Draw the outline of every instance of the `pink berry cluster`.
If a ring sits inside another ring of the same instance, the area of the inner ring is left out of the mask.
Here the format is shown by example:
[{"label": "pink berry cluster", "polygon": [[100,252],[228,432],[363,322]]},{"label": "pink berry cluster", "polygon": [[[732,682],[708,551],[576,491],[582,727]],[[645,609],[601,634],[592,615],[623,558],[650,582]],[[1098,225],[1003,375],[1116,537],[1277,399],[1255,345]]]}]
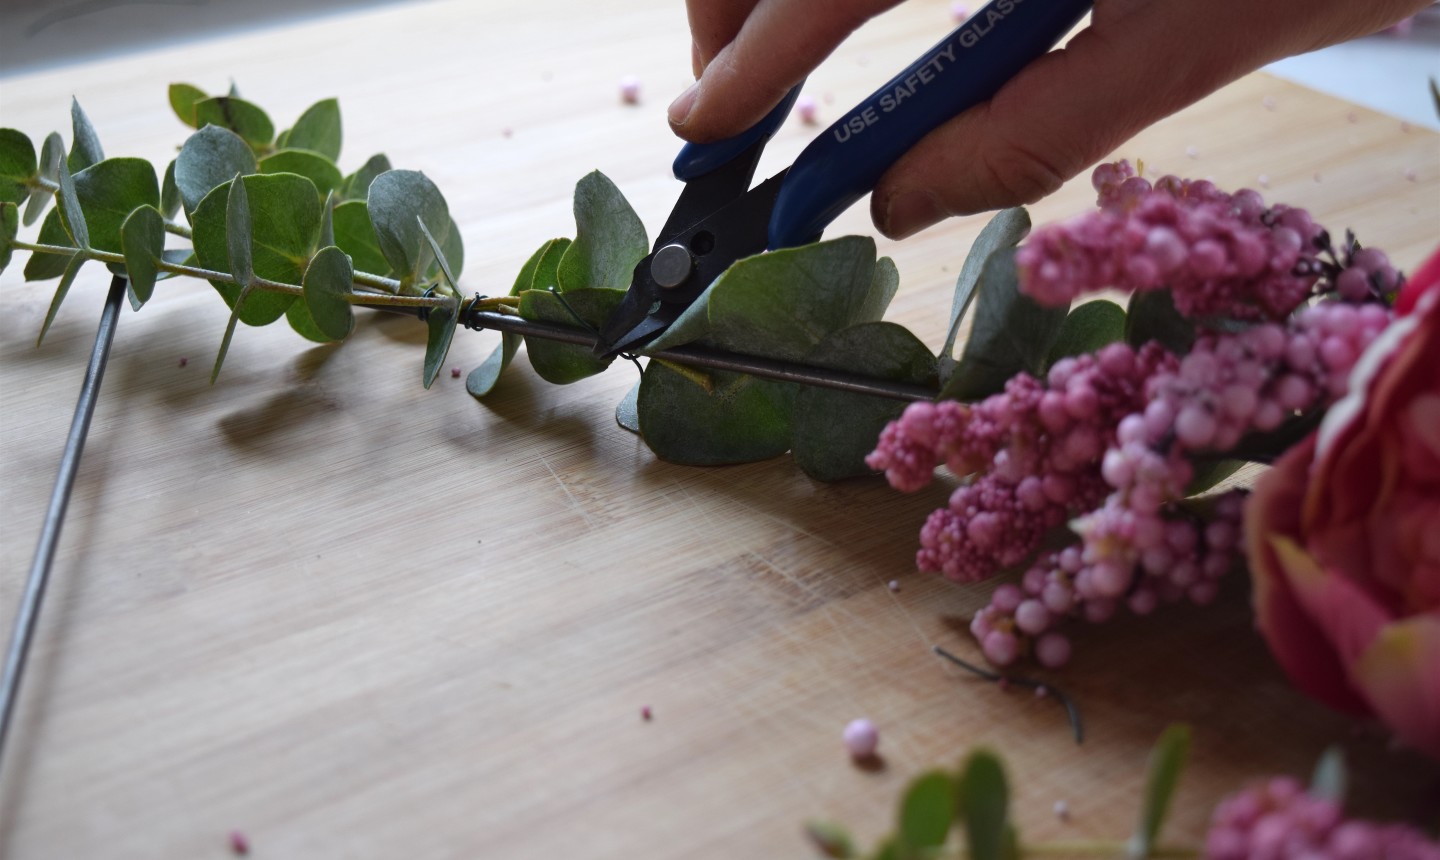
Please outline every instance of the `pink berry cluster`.
[{"label": "pink berry cluster", "polygon": [[883,431],[876,448],[866,459],[868,466],[885,472],[893,487],[910,492],[929,482],[937,465],[945,463],[954,474],[975,476],[954,491],[947,506],[932,513],[921,530],[917,566],[963,583],[990,577],[997,568],[1020,563],[1036,549],[1047,532],[1100,502],[1109,490],[1095,465],[1112,443],[1118,419],[1143,407],[1145,381],[1163,365],[1173,365],[1176,359],[1154,343],[1137,351],[1125,344],[1112,344],[1098,353],[1056,362],[1044,382],[1022,372],[1009,380],[1004,391],[976,404],[915,402]]},{"label": "pink berry cluster", "polygon": [[1440,845],[1412,827],[1396,824],[1383,824],[1360,819],[1346,819],[1338,802],[1308,794],[1297,780],[1279,776],[1227,798],[1214,811],[1204,850],[1208,860],[1405,860],[1440,860]]},{"label": "pink berry cluster", "polygon": [[1111,287],[1132,291],[1170,287],[1177,310],[1189,317],[1213,316],[1241,320],[1280,319],[1304,302],[1328,267],[1320,257],[1330,239],[1305,210],[1281,205],[1266,207],[1259,193],[1247,188],[1230,195],[1206,180],[1184,180],[1168,175],[1153,183],[1136,175],[1127,161],[1098,166],[1092,180],[1099,194],[1099,210],[1061,224],[1040,228],[1017,253],[1021,290],[1045,305],[1063,304],[1086,292]]}]

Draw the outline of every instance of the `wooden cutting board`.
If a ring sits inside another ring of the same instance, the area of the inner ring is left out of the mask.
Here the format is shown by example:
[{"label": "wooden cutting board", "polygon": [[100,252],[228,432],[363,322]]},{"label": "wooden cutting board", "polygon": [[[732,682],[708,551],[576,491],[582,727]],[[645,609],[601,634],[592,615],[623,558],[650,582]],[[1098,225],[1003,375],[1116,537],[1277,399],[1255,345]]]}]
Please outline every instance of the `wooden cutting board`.
[{"label": "wooden cutting board", "polygon": [[[479,404],[446,372],[428,392],[419,383],[424,331],[413,320],[367,318],[344,346],[312,346],[281,326],[239,331],[218,385],[206,381],[228,312],[204,283],[165,281],[142,314],[125,311],[72,505],[0,787],[0,855],[14,859],[224,857],[230,829],[248,833],[255,857],[768,858],[809,856],[799,827],[810,816],[848,821],[868,844],[890,826],[897,792],[910,777],[981,744],[1001,749],[1010,767],[1021,834],[1034,839],[1124,838],[1132,824],[1147,747],[1169,722],[1195,727],[1194,757],[1167,834],[1194,843],[1216,798],[1262,772],[1304,773],[1328,743],[1350,752],[1360,806],[1390,813],[1413,810],[1440,772],[1291,691],[1251,629],[1243,580],[1213,610],[1176,609],[1083,632],[1074,664],[1054,678],[1083,709],[1088,738],[1077,748],[1056,703],[984,685],[935,659],[932,644],[976,656],[963,625],[990,589],[952,585],[912,570],[917,530],[946,488],[904,497],[877,481],[817,485],[787,460],[705,470],[664,464],[612,421],[612,408],[636,377],[628,365],[566,388],[546,385],[519,359],[491,399]],[[573,230],[569,199],[575,179],[597,167],[616,180],[654,232],[677,194],[663,107],[688,81],[688,36],[678,0],[451,2],[396,6],[2,79],[3,121],[38,140],[67,123],[72,93],[88,111],[108,152],[168,161],[184,134],[164,98],[171,80],[222,92],[232,80],[285,126],[314,100],[338,95],[344,110],[347,170],[378,150],[437,181],[465,235],[464,289],[501,293],[534,247]],[[1413,266],[1434,244],[1440,224],[1440,138],[1435,134],[1259,74],[1148,130],[1118,151],[1153,170],[1255,185]],[[83,272],[42,347],[33,345],[54,284],[25,285],[16,261],[0,280],[0,609],[8,623],[27,569],[108,279],[98,265]],[[823,115],[832,119],[951,27],[948,1],[915,0],[871,23],[810,78]],[[969,217],[881,249],[898,261],[903,286],[889,316],[938,346],[957,268],[984,219]],[[839,741],[845,722],[863,714],[880,725],[884,768],[852,767]],[[1038,223],[1086,210],[1093,196],[1082,178],[1032,209]],[[815,131],[792,120],[771,146],[762,173],[788,163]],[[461,332],[448,362],[467,371],[489,354],[497,337]],[[862,205],[839,219],[830,234],[873,233]],[[616,82],[629,73],[643,81],[643,104],[621,106]]]}]

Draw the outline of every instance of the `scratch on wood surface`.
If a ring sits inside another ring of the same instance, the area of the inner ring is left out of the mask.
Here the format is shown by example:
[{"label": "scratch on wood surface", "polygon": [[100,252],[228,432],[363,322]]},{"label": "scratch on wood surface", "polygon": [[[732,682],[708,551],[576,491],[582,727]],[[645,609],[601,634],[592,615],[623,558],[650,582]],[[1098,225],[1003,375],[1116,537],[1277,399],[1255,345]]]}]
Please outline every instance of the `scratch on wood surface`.
[{"label": "scratch on wood surface", "polygon": [[555,481],[569,501],[571,506],[584,520],[589,530],[594,531],[595,523],[578,498],[571,492],[566,484],[548,462],[543,453],[538,453],[539,460]]}]

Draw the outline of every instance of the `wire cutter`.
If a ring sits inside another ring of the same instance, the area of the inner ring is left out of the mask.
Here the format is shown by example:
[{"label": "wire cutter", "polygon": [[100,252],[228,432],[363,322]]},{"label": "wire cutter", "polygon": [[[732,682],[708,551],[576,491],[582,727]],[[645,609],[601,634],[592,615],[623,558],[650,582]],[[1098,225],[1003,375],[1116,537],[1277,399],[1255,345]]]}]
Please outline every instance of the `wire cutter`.
[{"label": "wire cutter", "polygon": [[752,189],[750,184],[764,147],[788,114],[800,90],[799,84],[760,122],[735,137],[714,143],[685,145],[673,165],[674,175],[686,184],[649,254],[637,264],[626,296],[602,328],[593,352],[601,358],[638,350],[661,334],[736,260],[759,253],[818,241],[826,225],[872,189],[885,170],[929,132],[967,109],[987,99],[1030,62],[1053,47],[1088,12],[1093,0],[993,0],[819,135],[789,166]]}]

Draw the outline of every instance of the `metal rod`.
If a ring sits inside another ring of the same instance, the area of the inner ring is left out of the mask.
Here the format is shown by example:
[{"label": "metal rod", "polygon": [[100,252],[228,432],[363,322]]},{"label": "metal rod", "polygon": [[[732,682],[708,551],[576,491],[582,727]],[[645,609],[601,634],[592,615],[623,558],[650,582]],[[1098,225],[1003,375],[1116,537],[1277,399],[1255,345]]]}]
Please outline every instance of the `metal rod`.
[{"label": "metal rod", "polygon": [[117,275],[113,278],[100,320],[96,336],[33,561],[18,609],[0,680],[0,765],[2,765],[9,730],[16,707],[21,680],[37,623],[57,545],[96,403],[127,286],[127,278]]},{"label": "metal rod", "polygon": [[[933,400],[939,392],[928,387],[802,364],[687,346],[645,353],[649,357],[688,365],[750,374],[767,378],[905,401]],[[593,348],[597,340],[596,335],[577,328],[528,320],[518,316],[490,311],[472,311],[461,321],[468,326],[537,337]]]}]

